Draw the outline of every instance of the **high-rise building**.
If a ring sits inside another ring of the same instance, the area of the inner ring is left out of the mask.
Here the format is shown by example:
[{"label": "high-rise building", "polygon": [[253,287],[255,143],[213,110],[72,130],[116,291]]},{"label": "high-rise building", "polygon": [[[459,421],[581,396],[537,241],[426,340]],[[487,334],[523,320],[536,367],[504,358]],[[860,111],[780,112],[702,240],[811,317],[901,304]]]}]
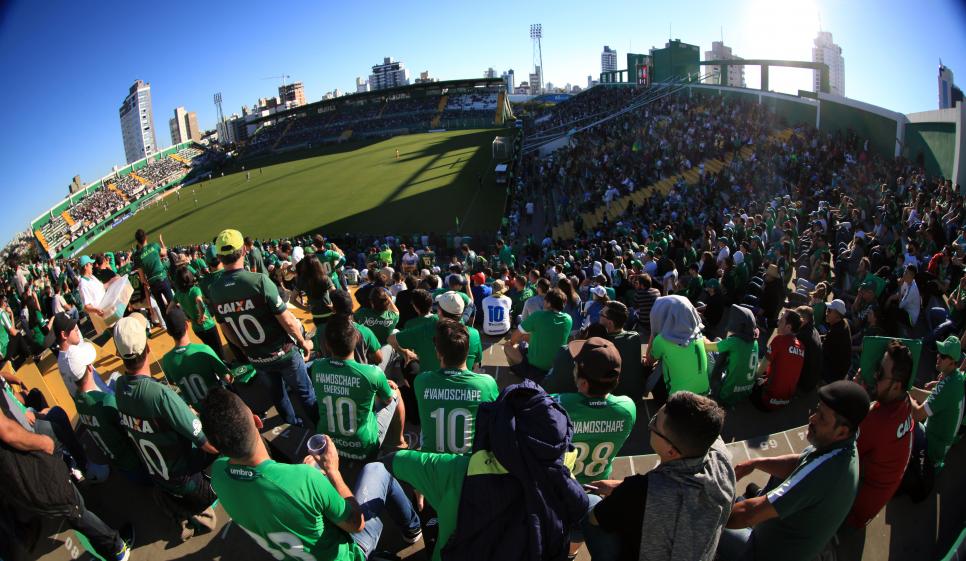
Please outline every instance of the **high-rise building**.
[{"label": "high-rise building", "polygon": [[938,98],[939,104],[939,109],[944,109],[953,107],[952,102],[952,90],[954,86],[954,76],[953,71],[940,62],[939,68],[938,81],[939,94]]},{"label": "high-rise building", "polygon": [[439,79],[431,77],[428,70],[420,73],[419,78],[417,78],[413,81],[417,84],[437,82]]},{"label": "high-rise building", "polygon": [[515,90],[515,75],[513,69],[510,69],[503,73],[501,77],[505,83],[508,92],[513,93]]},{"label": "high-rise building", "polygon": [[[844,77],[844,69],[845,65],[841,47],[834,43],[831,32],[820,31],[814,41],[814,46],[812,50],[812,61],[824,63],[829,67],[830,94],[845,96]],[[813,92],[820,92],[820,71],[813,70]]]},{"label": "high-rise building", "polygon": [[617,70],[617,51],[605,45],[601,57],[601,72],[611,72]]},{"label": "high-rise building", "polygon": [[[713,41],[711,51],[705,51],[705,60],[744,60],[733,54],[732,48],[724,45],[722,41]],[[722,85],[737,87],[746,87],[744,72],[744,66],[732,65],[727,67],[727,75]],[[710,67],[710,75],[703,81],[708,84],[722,84],[721,75],[722,67],[716,65]]]},{"label": "high-rise building", "polygon": [[372,66],[372,73],[369,77],[369,84],[372,91],[409,85],[409,71],[402,62],[395,61],[390,57],[384,57],[384,63]]},{"label": "high-rise building", "polygon": [[130,163],[155,153],[157,149],[151,104],[150,84],[137,79],[129,90],[128,94],[119,109],[119,115],[125,152],[126,161]]},{"label": "high-rise building", "polygon": [[187,112],[184,107],[179,107],[174,110],[174,117],[169,120],[169,126],[172,145],[179,144],[191,140],[200,141],[201,137],[201,132],[197,122],[197,117],[195,112]]},{"label": "high-rise building", "polygon": [[535,67],[535,72],[529,74],[529,78],[530,92],[531,95],[539,95],[543,93],[540,89],[540,85],[543,83],[541,73],[541,69],[540,65]]},{"label": "high-rise building", "polygon": [[196,112],[191,111],[186,114],[186,125],[188,138],[197,142],[201,141],[202,135],[202,131],[199,127]]},{"label": "high-rise building", "polygon": [[369,82],[361,77],[356,77],[356,93],[361,93],[370,91],[370,86]]},{"label": "high-rise building", "polygon": [[484,78],[490,79],[491,78],[496,78],[496,71],[493,67],[489,67],[485,72],[484,70]]},{"label": "high-rise building", "polygon": [[294,103],[294,107],[302,106],[306,103],[304,94],[304,90],[302,82],[293,82],[295,83],[279,86],[278,91],[279,97],[283,103],[290,102]]}]

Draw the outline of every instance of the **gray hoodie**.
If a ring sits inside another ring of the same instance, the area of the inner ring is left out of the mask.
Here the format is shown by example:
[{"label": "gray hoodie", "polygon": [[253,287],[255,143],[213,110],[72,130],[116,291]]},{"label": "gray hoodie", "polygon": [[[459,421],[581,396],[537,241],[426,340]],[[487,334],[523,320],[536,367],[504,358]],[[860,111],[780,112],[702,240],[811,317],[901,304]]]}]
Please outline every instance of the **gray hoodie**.
[{"label": "gray hoodie", "polygon": [[736,480],[730,453],[719,436],[704,457],[683,459],[659,465],[648,474],[648,486],[639,557],[640,561],[711,561],[714,557],[721,532],[729,517],[735,496]]},{"label": "gray hoodie", "polygon": [[650,312],[650,325],[652,334],[659,334],[669,341],[682,346],[687,345],[701,335],[702,324],[700,317],[694,307],[688,299],[679,295],[672,295],[656,298]]}]

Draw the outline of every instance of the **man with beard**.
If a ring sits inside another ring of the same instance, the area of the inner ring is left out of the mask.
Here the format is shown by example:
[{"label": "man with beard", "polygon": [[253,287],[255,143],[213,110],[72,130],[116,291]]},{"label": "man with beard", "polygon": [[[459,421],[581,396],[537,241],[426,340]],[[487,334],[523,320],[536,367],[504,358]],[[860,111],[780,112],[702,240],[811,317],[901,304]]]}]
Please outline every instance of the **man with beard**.
[{"label": "man with beard", "polygon": [[735,466],[736,477],[740,480],[757,469],[769,474],[771,478],[764,492],[750,483],[744,497],[736,502],[720,541],[718,554],[721,561],[781,559],[785,561],[809,561],[819,555],[850,512],[859,484],[859,460],[856,445],[857,430],[869,411],[870,400],[865,390],[853,382],[841,380],[823,386],[819,391],[819,403],[809,418],[807,438],[811,445],[800,454],[751,459]]}]

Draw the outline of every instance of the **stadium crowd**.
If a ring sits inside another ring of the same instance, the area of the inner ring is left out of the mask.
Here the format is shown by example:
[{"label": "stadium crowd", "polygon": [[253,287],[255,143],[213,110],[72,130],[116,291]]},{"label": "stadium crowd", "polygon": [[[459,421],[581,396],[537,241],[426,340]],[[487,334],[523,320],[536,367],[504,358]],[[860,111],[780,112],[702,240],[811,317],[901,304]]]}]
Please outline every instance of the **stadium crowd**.
[{"label": "stadium crowd", "polygon": [[[60,517],[87,535],[100,556],[125,560],[130,554],[129,531],[111,528],[85,507],[75,482],[104,480],[109,469],[151,488],[184,540],[215,527],[215,498],[239,526],[276,559],[386,559],[378,549],[383,528],[393,527],[404,544],[423,540],[433,559],[566,559],[585,543],[593,559],[814,559],[844,534],[865,527],[897,492],[921,502],[933,491],[963,424],[966,218],[959,186],[927,175],[908,161],[885,161],[852,135],[827,135],[802,125],[780,138],[777,117],[755,106],[711,96],[657,100],[629,119],[609,121],[581,133],[549,159],[525,158],[515,203],[495,244],[483,247],[468,237],[435,235],[251,240],[230,229],[195,247],[169,248],[139,231],[134,250],[50,263],[7,262],[0,299],[0,348],[15,372],[3,371],[4,400],[0,400],[0,476],[9,482],[4,515]],[[720,436],[725,417],[746,401],[769,413],[797,400],[813,400],[804,453],[734,463]],[[544,212],[548,226],[696,166],[701,173],[591,229],[577,222],[575,240],[524,238],[534,197],[548,197]],[[98,349],[82,338],[79,319],[103,316],[102,297],[117,282],[131,282],[136,296],[109,332],[125,372],[107,379],[94,370]],[[17,376],[16,370],[49,347],[57,353],[59,370],[97,450],[86,450],[63,413]],[[660,406],[647,422],[650,447],[661,462],[650,472],[612,480],[612,464],[626,442],[645,396]],[[268,404],[288,423],[319,435],[292,464],[269,452],[259,434]],[[541,123],[566,123],[594,111],[615,111],[635,97],[633,90],[599,88],[552,109]],[[510,366],[499,379],[482,372],[483,344],[499,345]],[[162,357],[152,356],[150,325],[163,325],[175,348]],[[738,483],[756,469],[772,477],[764,488]],[[702,170],[701,161],[735,155],[718,173]],[[308,329],[293,316],[290,305],[312,314]],[[162,361],[163,381],[151,377],[154,359]],[[28,534],[8,531],[10,544]]]}]

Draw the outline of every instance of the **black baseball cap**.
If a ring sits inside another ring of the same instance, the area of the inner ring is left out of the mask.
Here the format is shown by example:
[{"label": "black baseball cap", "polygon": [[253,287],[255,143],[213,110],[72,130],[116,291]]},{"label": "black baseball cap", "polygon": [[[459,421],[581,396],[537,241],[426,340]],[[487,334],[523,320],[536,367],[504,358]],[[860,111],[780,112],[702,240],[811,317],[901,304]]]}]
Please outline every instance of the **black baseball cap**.
[{"label": "black baseball cap", "polygon": [[72,319],[65,312],[60,312],[55,315],[53,323],[53,331],[58,340],[62,334],[65,338],[77,325],[77,320]]},{"label": "black baseball cap", "polygon": [[856,430],[869,412],[870,404],[870,399],[866,390],[858,384],[849,381],[839,380],[823,386],[818,392],[820,401],[846,420],[852,429]]}]

